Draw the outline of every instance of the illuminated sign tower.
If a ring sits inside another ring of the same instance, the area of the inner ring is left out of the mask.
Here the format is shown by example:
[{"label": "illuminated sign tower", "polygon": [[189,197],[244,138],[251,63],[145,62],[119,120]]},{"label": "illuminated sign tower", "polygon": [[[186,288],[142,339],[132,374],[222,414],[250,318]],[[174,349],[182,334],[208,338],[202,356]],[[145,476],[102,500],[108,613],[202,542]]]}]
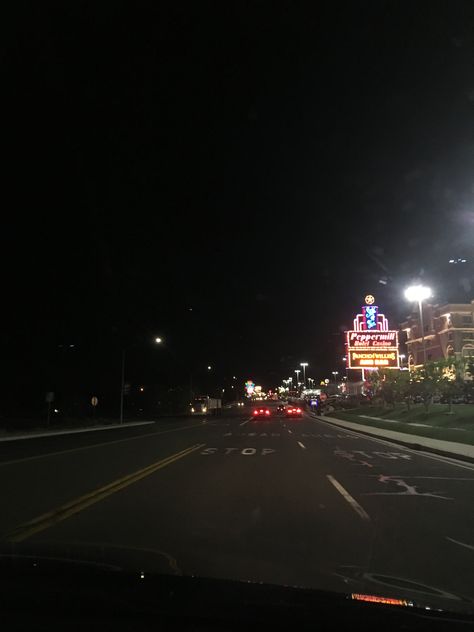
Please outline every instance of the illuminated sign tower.
[{"label": "illuminated sign tower", "polygon": [[346,332],[347,355],[347,369],[373,369],[382,368],[399,369],[398,344],[398,331],[388,329],[388,321],[375,304],[375,298],[371,295],[366,295],[365,304],[361,309],[361,313],[356,315],[353,325],[354,329]]}]

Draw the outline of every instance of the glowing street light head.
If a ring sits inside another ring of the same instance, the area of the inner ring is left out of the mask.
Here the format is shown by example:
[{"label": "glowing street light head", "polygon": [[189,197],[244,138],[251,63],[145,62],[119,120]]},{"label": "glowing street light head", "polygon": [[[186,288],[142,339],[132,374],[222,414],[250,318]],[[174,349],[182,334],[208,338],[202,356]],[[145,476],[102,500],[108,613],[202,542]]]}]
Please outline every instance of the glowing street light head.
[{"label": "glowing street light head", "polygon": [[160,344],[163,342],[162,338],[158,337],[155,338],[155,343]]},{"label": "glowing street light head", "polygon": [[419,302],[429,298],[432,296],[432,292],[430,288],[422,285],[414,285],[409,287],[405,291],[405,297],[408,301],[415,302]]},{"label": "glowing street light head", "polygon": [[300,366],[305,367],[309,366],[308,365],[308,363],[307,362],[304,362],[300,363]]}]

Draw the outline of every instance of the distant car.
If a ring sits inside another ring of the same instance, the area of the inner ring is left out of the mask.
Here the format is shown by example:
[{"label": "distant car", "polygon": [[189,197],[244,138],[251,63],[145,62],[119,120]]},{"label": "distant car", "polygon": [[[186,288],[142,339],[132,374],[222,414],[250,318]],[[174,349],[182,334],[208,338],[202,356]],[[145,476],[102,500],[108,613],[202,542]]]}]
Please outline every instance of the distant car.
[{"label": "distant car", "polygon": [[283,404],[279,404],[281,405],[278,405],[277,410],[276,408],[277,413],[282,414],[285,412],[285,406]]},{"label": "distant car", "polygon": [[254,419],[261,418],[266,418],[270,417],[270,412],[269,408],[265,407],[259,407],[253,410],[253,417]]},{"label": "distant car", "polygon": [[285,411],[285,415],[287,418],[291,418],[302,417],[302,409],[299,407],[288,406]]}]

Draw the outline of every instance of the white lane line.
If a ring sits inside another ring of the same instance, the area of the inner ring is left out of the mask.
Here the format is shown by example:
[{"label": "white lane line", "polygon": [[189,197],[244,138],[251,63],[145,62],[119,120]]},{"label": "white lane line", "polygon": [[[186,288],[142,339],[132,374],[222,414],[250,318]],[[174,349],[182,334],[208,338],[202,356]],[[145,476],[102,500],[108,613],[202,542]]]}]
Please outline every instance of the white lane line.
[{"label": "white lane line", "polygon": [[441,462],[445,464],[452,465],[471,471],[474,471],[474,464],[462,463],[454,458],[446,457],[440,455],[430,454],[422,450],[415,450],[391,441],[388,439],[383,439],[377,438],[371,435],[367,435],[339,425],[324,421],[320,419],[310,419],[315,423],[321,423],[334,429],[337,428],[355,436],[360,439],[364,439],[397,448],[401,451],[405,451],[411,454]]},{"label": "white lane line", "polygon": [[470,545],[446,536],[446,539],[458,545],[469,549],[474,551],[474,546]]},{"label": "white lane line", "polygon": [[366,511],[363,508],[347,491],[332,475],[328,474],[326,476],[331,483],[350,505],[363,520],[370,521],[370,517]]},{"label": "white lane line", "polygon": [[238,425],[242,426],[246,424],[253,419],[251,418],[253,417],[251,417]]},{"label": "white lane line", "polygon": [[298,445],[303,449],[306,449],[306,446],[302,443],[299,441],[297,441]]}]

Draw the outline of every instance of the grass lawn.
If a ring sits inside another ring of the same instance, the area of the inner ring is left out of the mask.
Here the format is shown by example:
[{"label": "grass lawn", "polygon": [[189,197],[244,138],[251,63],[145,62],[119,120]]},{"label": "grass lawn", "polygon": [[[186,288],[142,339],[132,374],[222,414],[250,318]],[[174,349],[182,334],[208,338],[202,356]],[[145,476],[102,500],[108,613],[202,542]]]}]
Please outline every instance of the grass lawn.
[{"label": "grass lawn", "polygon": [[400,404],[392,408],[387,408],[372,406],[366,406],[344,411],[336,411],[330,415],[340,419],[377,427],[450,441],[454,441],[474,445],[474,404],[467,404],[453,405],[452,414],[448,414],[448,406],[444,404],[432,404],[427,412],[422,404],[412,405],[410,412],[405,405]]}]

